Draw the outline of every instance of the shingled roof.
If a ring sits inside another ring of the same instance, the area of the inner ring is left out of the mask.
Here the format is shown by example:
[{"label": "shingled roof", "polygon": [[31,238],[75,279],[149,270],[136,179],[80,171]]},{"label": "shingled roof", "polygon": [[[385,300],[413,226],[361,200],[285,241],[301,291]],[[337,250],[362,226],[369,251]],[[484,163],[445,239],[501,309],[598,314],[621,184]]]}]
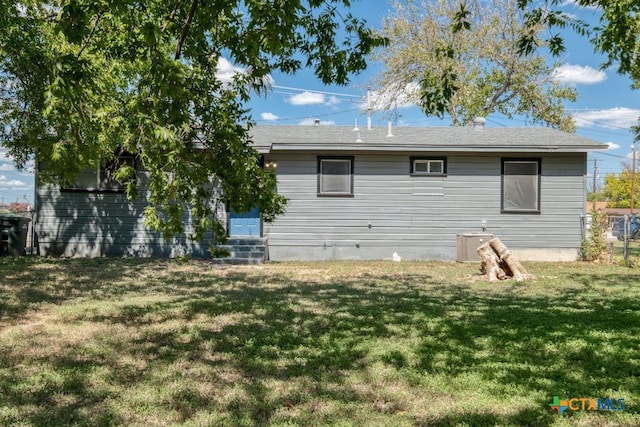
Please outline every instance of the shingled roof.
[{"label": "shingled roof", "polygon": [[607,145],[576,135],[544,127],[493,128],[449,127],[395,127],[391,130],[392,136],[388,136],[389,132],[387,127],[375,127],[370,130],[362,129],[355,131],[351,126],[286,126],[258,125],[251,129],[254,146],[262,153],[268,153],[284,151],[317,151],[434,152],[450,151],[463,152],[579,152],[608,149]]}]

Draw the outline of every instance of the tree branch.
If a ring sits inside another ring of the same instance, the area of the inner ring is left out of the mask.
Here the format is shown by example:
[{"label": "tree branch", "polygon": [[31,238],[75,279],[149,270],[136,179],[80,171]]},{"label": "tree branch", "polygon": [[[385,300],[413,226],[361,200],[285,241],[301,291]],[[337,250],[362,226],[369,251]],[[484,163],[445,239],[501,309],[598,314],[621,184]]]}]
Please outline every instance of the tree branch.
[{"label": "tree branch", "polygon": [[[489,110],[502,103],[507,101],[500,101],[500,97],[508,91],[512,85],[512,77],[514,73],[514,69],[511,67],[509,67],[506,73],[505,79],[500,88],[496,90],[494,94],[491,98],[486,107],[488,111]],[[512,99],[514,97],[510,97],[506,100]]]},{"label": "tree branch", "polygon": [[183,0],[178,0],[171,12],[165,21],[165,22],[162,27],[161,31],[164,32],[169,24],[172,22]]},{"label": "tree branch", "polygon": [[175,60],[180,59],[182,47],[185,40],[189,32],[190,26],[193,18],[195,14],[197,8],[198,0],[192,0],[190,11],[182,31],[176,50],[175,56]]},{"label": "tree branch", "polygon": [[83,45],[77,55],[77,58],[80,58],[81,55],[88,45],[101,19],[107,11],[101,11],[96,17],[94,21],[91,29]]}]

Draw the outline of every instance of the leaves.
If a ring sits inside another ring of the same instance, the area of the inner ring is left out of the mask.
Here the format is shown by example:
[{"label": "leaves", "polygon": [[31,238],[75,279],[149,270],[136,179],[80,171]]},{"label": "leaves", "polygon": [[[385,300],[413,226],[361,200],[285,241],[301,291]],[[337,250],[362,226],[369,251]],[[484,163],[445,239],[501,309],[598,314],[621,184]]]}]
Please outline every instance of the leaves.
[{"label": "leaves", "polygon": [[[275,192],[275,176],[259,167],[259,156],[250,144],[251,117],[245,103],[264,90],[269,74],[277,70],[292,74],[307,65],[325,83],[347,84],[350,75],[365,68],[365,56],[376,47],[384,45],[385,39],[371,32],[364,21],[346,12],[349,0],[319,1],[315,0],[266,2],[253,0],[165,1],[131,2],[127,0],[65,0],[58,2],[0,0],[4,13],[0,18],[0,118],[2,143],[20,164],[36,153],[48,166],[38,178],[43,182],[67,182],[84,169],[110,160],[120,146],[137,155],[142,171],[134,171],[124,164],[114,175],[123,182],[132,198],[144,184],[144,195],[151,204],[145,211],[147,225],[170,235],[182,233],[189,214],[197,238],[216,222],[210,217],[222,202],[239,211],[258,205],[266,222],[283,212],[285,200]],[[219,76],[217,66],[223,56],[240,70],[230,78]]]},{"label": "leaves", "polygon": [[633,172],[631,164],[625,164],[622,171],[618,174],[607,174],[604,179],[604,187],[602,191],[603,196],[607,199],[611,208],[630,208],[631,204],[631,196],[632,180],[634,185],[636,205],[637,207],[637,201],[640,201],[637,192],[640,191],[640,173],[637,171]]},{"label": "leaves", "polygon": [[420,82],[421,86],[420,107],[425,114],[443,117],[445,112],[450,110],[455,107],[451,101],[458,90],[457,76],[450,66],[440,74],[436,74],[426,69],[423,77]]},{"label": "leaves", "polygon": [[[387,101],[385,107],[391,111],[403,100],[416,102],[427,115],[449,116],[455,126],[465,125],[477,116],[486,116],[497,111],[510,117],[515,114],[525,115],[531,122],[547,124],[566,131],[574,131],[576,126],[564,110],[563,101],[575,100],[575,90],[561,87],[554,81],[552,68],[536,52],[540,28],[526,27],[525,17],[514,0],[505,0],[498,2],[467,2],[460,4],[454,1],[409,3],[397,2],[394,12],[384,22],[384,33],[390,40],[389,48],[381,51],[378,56],[384,63],[385,69],[377,80]],[[524,37],[528,37],[530,53],[524,56],[520,54]],[[561,49],[560,39],[555,41],[554,49]]]},{"label": "leaves", "polygon": [[[532,36],[536,28],[572,28],[578,35],[589,37],[595,51],[607,55],[607,60],[601,68],[616,66],[618,73],[629,76],[632,81],[631,88],[636,89],[640,88],[640,37],[640,2],[633,0],[578,0],[574,3],[574,7],[579,7],[598,10],[599,14],[600,25],[593,27],[569,14],[556,9],[564,5],[558,0],[548,0],[541,4],[532,0],[518,0],[519,8],[524,9],[530,5],[534,8],[525,14],[525,25],[527,29],[519,41],[519,52],[523,54],[530,54],[540,42]],[[557,56],[564,52],[564,40],[557,34],[553,34],[546,42],[551,53]],[[635,127],[631,130],[636,136],[640,134],[639,130]]]},{"label": "leaves", "polygon": [[[640,55],[640,40],[637,36],[640,32],[640,3],[634,0],[577,0],[573,6],[578,7],[599,10],[600,25],[593,27],[569,14],[557,9],[563,6],[563,2],[556,0],[548,0],[541,3],[530,0],[518,0],[519,6],[523,10],[528,7],[533,7],[527,13],[525,23],[527,28],[531,29],[543,27],[550,28],[572,28],[578,35],[589,37],[595,51],[607,55],[607,61],[603,64],[604,68],[616,65],[619,73],[629,76],[633,81],[633,88],[640,88],[640,63],[637,59]],[[564,41],[559,35],[555,34],[546,40],[550,50],[555,55],[561,54],[564,50]],[[525,54],[530,53],[535,42],[529,35],[525,35],[520,42],[520,51]]]},{"label": "leaves", "polygon": [[453,19],[452,26],[452,32],[455,33],[459,32],[463,30],[471,30],[471,11],[467,9],[465,3],[462,3],[459,5],[460,9],[456,13]]}]

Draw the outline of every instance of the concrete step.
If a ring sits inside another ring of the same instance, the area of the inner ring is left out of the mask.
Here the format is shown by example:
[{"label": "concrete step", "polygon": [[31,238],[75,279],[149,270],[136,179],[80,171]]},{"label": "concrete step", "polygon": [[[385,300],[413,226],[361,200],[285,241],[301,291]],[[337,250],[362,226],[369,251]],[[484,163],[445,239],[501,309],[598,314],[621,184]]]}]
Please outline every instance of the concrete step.
[{"label": "concrete step", "polygon": [[255,257],[264,257],[267,248],[263,245],[259,246],[241,245],[219,245],[218,248],[228,251],[232,256],[237,257],[244,257],[248,258]]},{"label": "concrete step", "polygon": [[248,264],[260,264],[264,262],[266,258],[267,248],[267,239],[263,238],[247,236],[249,237],[237,237],[229,238],[224,245],[219,245],[218,247],[229,252],[229,257],[214,258],[212,261],[216,264],[247,265]]},{"label": "concrete step", "polygon": [[267,238],[247,236],[245,237],[229,237],[225,243],[227,245],[236,246],[234,245],[246,246],[265,245],[267,241]]},{"label": "concrete step", "polygon": [[263,264],[264,260],[255,258],[235,258],[230,257],[226,258],[213,258],[209,260],[212,264],[219,265],[259,265]]}]

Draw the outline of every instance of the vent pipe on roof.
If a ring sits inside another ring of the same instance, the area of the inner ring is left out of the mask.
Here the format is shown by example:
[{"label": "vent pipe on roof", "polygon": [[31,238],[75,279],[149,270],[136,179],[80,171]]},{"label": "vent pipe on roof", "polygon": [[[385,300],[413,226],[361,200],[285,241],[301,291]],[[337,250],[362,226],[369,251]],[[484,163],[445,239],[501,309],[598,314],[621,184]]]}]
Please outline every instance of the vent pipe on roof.
[{"label": "vent pipe on roof", "polygon": [[472,122],[472,126],[474,129],[478,129],[480,130],[484,129],[485,123],[486,125],[486,119],[483,117],[475,117]]},{"label": "vent pipe on roof", "polygon": [[354,131],[359,131],[360,129],[358,128],[357,117],[355,120],[355,126],[353,130]]},{"label": "vent pipe on roof", "polygon": [[369,85],[367,88],[367,130],[371,130],[372,129],[371,124],[371,101],[370,96],[371,88]]},{"label": "vent pipe on roof", "polygon": [[387,137],[393,137],[394,135],[392,133],[392,125],[391,121],[388,121],[388,132]]},{"label": "vent pipe on roof", "polygon": [[358,130],[358,135],[356,141],[357,142],[363,142],[363,139],[362,141],[360,133]]},{"label": "vent pipe on roof", "polygon": [[315,126],[319,126],[320,124],[320,119],[314,119],[314,124]]}]

